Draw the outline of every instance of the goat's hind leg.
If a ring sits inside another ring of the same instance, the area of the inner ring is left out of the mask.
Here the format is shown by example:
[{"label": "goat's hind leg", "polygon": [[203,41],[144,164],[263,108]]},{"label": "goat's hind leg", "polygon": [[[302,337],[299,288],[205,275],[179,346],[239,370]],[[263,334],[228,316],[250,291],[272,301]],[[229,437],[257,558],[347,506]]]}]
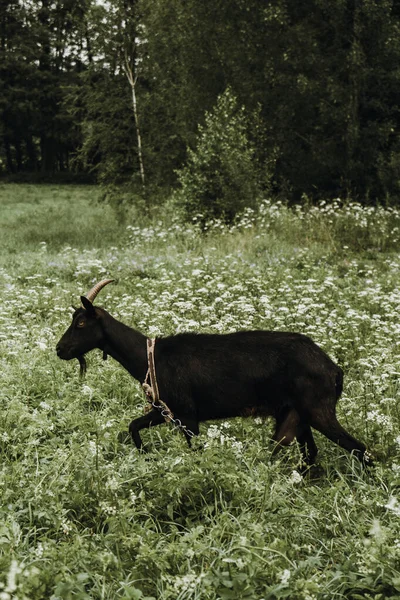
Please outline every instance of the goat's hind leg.
[{"label": "goat's hind leg", "polygon": [[153,409],[147,413],[142,416],[135,419],[130,423],[129,427],[129,431],[136,446],[140,450],[144,451],[143,444],[142,440],[140,436],[139,431],[145,428],[155,426],[164,423],[164,418],[159,410]]},{"label": "goat's hind leg", "polygon": [[364,466],[372,466],[372,460],[365,445],[349,434],[338,421],[334,411],[321,411],[313,415],[310,415],[310,425],[315,428],[333,442],[349,452],[354,454]]},{"label": "goat's hind leg", "polygon": [[317,455],[318,451],[310,426],[307,424],[299,424],[296,435],[297,441],[298,441],[305,466],[308,467],[315,464],[315,459]]}]

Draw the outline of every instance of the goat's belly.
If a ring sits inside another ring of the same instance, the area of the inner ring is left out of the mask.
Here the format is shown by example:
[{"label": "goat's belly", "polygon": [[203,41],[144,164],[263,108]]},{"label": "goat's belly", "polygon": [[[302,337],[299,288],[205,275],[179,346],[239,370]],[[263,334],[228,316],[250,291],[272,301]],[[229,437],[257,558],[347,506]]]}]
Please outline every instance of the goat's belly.
[{"label": "goat's belly", "polygon": [[261,416],[263,417],[272,415],[271,409],[265,404],[261,405],[257,403],[229,401],[225,398],[225,402],[219,402],[217,401],[198,404],[198,419],[200,421],[238,417],[252,417]]},{"label": "goat's belly", "polygon": [[243,409],[242,410],[239,416],[244,417],[255,417],[259,416],[261,417],[270,416],[271,412],[264,407],[262,406],[250,406]]}]

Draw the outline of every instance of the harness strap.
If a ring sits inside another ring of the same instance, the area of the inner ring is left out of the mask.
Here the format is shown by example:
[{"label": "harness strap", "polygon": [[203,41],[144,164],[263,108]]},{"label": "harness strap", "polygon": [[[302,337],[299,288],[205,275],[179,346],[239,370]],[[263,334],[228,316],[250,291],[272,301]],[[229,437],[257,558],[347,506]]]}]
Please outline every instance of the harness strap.
[{"label": "harness strap", "polygon": [[166,422],[173,420],[174,416],[173,414],[166,404],[160,399],[155,366],[155,356],[154,358],[156,339],[147,338],[147,350],[148,368],[145,380],[142,386],[149,404],[145,406],[145,412],[147,412],[153,408],[160,408]]}]

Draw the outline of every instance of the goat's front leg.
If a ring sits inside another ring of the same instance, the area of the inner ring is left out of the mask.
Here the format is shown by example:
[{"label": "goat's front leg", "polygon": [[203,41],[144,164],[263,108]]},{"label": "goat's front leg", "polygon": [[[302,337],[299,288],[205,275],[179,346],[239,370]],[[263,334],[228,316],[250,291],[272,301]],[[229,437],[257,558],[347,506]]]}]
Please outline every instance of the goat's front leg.
[{"label": "goat's front leg", "polygon": [[276,428],[272,439],[277,443],[272,452],[273,456],[284,446],[289,446],[295,438],[300,419],[298,412],[294,409],[290,409],[284,416],[277,419]]},{"label": "goat's front leg", "polygon": [[129,427],[129,431],[136,446],[140,451],[143,447],[142,439],[139,434],[140,430],[145,428],[154,426],[159,425],[165,422],[164,418],[159,410],[153,409],[147,413],[142,416],[135,419],[130,423]]},{"label": "goat's front leg", "polygon": [[193,436],[199,435],[199,424],[197,420],[189,417],[185,417],[180,420],[182,427],[182,431],[186,439],[189,448],[191,448],[191,441]]}]

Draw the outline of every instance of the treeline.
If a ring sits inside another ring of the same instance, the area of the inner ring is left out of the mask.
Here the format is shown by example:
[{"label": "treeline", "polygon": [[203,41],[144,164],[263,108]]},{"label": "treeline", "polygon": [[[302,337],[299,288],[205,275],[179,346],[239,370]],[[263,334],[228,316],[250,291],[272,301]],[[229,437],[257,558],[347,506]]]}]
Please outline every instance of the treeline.
[{"label": "treeline", "polygon": [[[400,197],[400,3],[395,0],[184,0],[39,0],[35,1],[0,0],[0,173],[9,177],[70,173],[74,176],[90,174],[103,184],[127,183],[138,188],[171,187],[193,180],[184,165],[201,173],[207,153],[220,156],[222,146],[242,144],[247,163],[242,180],[254,165],[258,177],[251,189],[265,189],[288,198],[349,196],[365,201]],[[217,131],[237,131],[237,122],[241,135],[218,141]],[[224,125],[223,105],[232,111]],[[202,160],[196,162],[196,149],[200,146]],[[231,147],[225,156],[232,157],[236,148]]]}]

